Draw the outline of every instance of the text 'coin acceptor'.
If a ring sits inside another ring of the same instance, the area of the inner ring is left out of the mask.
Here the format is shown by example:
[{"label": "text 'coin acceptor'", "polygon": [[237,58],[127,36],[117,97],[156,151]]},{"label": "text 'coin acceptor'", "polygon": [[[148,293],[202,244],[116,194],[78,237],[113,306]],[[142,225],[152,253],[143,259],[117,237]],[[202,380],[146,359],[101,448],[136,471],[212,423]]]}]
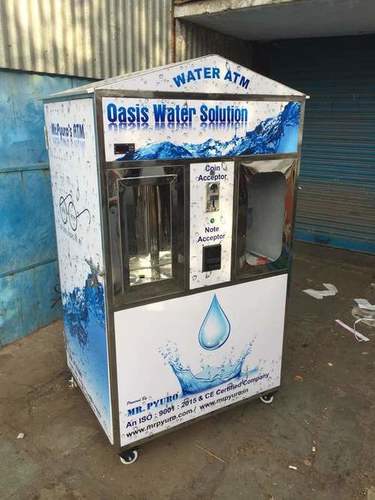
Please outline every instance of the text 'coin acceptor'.
[{"label": "text 'coin acceptor'", "polygon": [[56,94],[45,101],[45,117],[53,193],[68,366],[109,438],[126,463],[138,457],[135,448],[144,440],[257,395],[269,403],[280,382],[284,322],[293,230],[296,179],[299,167],[305,95],[215,55],[97,82]]}]

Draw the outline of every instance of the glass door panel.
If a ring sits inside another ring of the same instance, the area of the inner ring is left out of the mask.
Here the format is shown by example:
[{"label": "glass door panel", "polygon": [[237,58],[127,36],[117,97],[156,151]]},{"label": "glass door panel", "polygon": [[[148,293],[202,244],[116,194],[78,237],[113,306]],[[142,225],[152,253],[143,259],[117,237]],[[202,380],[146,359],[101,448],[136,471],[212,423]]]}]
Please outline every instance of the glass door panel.
[{"label": "glass door panel", "polygon": [[129,167],[107,171],[108,211],[111,255],[112,281],[115,303],[122,304],[146,300],[183,290],[185,285],[184,226],[185,209],[184,204],[184,167],[151,165],[143,168]]},{"label": "glass door panel", "polygon": [[121,223],[125,230],[124,239],[127,243],[129,262],[129,285],[134,286],[172,278],[173,274],[172,249],[172,207],[171,184],[176,181],[176,176],[170,175],[162,177],[149,177],[133,178],[129,180],[120,181],[119,192],[120,215]]}]

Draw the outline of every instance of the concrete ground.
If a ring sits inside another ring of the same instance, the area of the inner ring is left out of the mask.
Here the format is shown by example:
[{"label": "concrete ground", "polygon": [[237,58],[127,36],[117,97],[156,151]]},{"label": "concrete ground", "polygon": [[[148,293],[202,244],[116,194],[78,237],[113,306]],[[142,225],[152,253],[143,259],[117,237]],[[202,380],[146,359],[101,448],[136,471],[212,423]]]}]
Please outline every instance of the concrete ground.
[{"label": "concrete ground", "polygon": [[[375,303],[375,270],[373,257],[298,243],[296,250],[290,304],[288,311],[282,386],[272,405],[264,405],[257,400],[234,408],[153,441],[143,447],[138,462],[130,467],[120,464],[79,390],[69,388],[60,321],[0,351],[0,499],[239,499],[375,499],[375,328],[360,327],[372,340],[367,343],[358,343],[350,333],[335,325],[336,317],[352,325],[353,298],[364,297]],[[339,291],[336,296],[317,300],[301,292],[305,287],[319,288],[323,281],[335,284]],[[17,439],[18,433],[24,433],[24,439]]]}]

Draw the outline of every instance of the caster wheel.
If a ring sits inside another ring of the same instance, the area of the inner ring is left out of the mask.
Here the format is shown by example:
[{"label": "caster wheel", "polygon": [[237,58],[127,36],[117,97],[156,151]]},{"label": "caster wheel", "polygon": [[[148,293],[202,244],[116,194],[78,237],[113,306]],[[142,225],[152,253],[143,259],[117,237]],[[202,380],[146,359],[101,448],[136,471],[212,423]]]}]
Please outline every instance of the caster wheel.
[{"label": "caster wheel", "polygon": [[119,454],[121,463],[127,465],[134,463],[138,458],[138,451],[136,450],[129,450],[122,452],[120,455]]},{"label": "caster wheel", "polygon": [[270,404],[272,403],[274,399],[274,395],[272,394],[266,394],[260,397],[260,401],[264,403],[265,404]]}]

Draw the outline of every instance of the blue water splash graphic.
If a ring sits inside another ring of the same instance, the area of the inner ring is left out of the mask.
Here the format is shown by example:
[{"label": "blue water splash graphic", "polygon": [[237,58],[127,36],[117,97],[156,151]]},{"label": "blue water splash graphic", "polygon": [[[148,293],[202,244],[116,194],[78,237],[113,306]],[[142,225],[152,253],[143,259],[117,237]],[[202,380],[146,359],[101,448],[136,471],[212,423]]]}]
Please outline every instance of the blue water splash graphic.
[{"label": "blue water splash graphic", "polygon": [[231,327],[228,319],[218,301],[216,294],[215,293],[210,306],[201,326],[198,337],[199,342],[202,348],[209,350],[215,350],[222,346],[227,340],[230,334]]},{"label": "blue water splash graphic", "polygon": [[70,367],[77,380],[82,385],[85,394],[107,433],[111,435],[110,404],[107,356],[107,346],[105,317],[104,286],[99,280],[101,273],[98,265],[94,265],[91,259],[85,261],[90,269],[82,287],[76,287],[69,291],[65,291],[62,296],[64,315],[64,326],[66,341],[66,346]]},{"label": "blue water splash graphic", "polygon": [[254,130],[247,132],[245,136],[239,137],[235,136],[229,141],[210,139],[201,144],[192,144],[186,143],[179,145],[166,141],[155,144],[149,144],[133,152],[128,153],[116,160],[133,160],[168,159],[183,158],[212,158],[224,156],[235,156],[255,154],[296,153],[298,144],[298,133],[301,105],[297,102],[289,102],[277,116],[268,118],[260,123]]},{"label": "blue water splash graphic", "polygon": [[[184,363],[176,345],[168,342],[164,349],[160,349],[160,353],[166,362],[171,368],[179,382],[181,389],[183,395],[191,395],[218,386],[236,378],[253,374],[258,371],[258,367],[251,370],[243,370],[244,364],[247,357],[251,352],[252,348],[252,343],[248,344],[239,355],[234,353],[234,349],[224,354],[222,360],[219,365],[214,366],[201,358],[199,369],[193,372],[189,365]],[[209,308],[203,320],[199,331],[198,338],[199,344],[204,350],[215,351],[224,345],[230,336],[231,328],[229,320],[221,306],[217,298],[216,294],[214,294]]]},{"label": "blue water splash graphic", "polygon": [[95,320],[99,329],[104,329],[104,293],[103,286],[98,280],[99,269],[93,265],[92,261],[86,261],[90,267],[90,271],[87,276],[84,288],[76,287],[70,292],[62,294],[62,298],[64,314],[64,319],[67,330],[71,336],[77,338],[79,344],[83,349],[87,345],[88,339],[88,326],[91,320]]},{"label": "blue water splash graphic", "polygon": [[257,367],[250,370],[243,370],[244,363],[247,357],[251,352],[252,348],[252,344],[248,345],[239,356],[234,356],[233,353],[227,355],[219,366],[212,366],[201,361],[199,370],[194,374],[192,370],[188,365],[184,366],[177,348],[175,344],[169,343],[165,349],[161,349],[160,352],[166,363],[170,366],[178,381],[181,387],[182,395],[192,395],[228,382],[233,379],[254,374],[258,371]]}]

